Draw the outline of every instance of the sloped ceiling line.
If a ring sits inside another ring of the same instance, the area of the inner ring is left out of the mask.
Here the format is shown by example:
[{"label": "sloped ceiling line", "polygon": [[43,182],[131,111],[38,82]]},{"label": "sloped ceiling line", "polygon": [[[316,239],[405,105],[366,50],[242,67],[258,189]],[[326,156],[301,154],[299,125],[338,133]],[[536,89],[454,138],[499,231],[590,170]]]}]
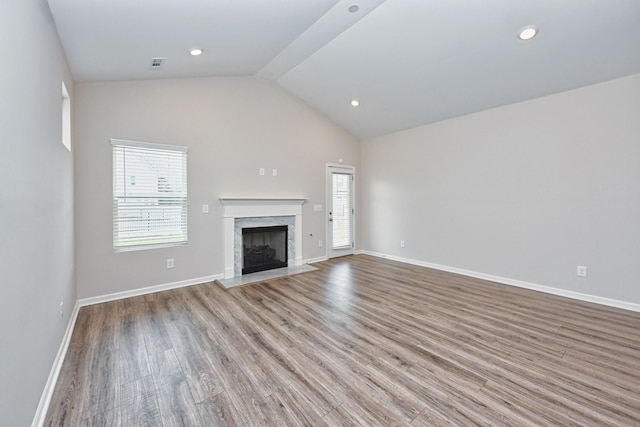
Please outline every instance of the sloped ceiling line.
[{"label": "sloped ceiling line", "polygon": [[[253,75],[270,79],[360,138],[372,137],[517,102],[532,99],[633,74],[640,73],[640,0],[525,0],[511,1],[321,0],[305,1],[275,0],[148,0],[126,1],[82,0],[48,0],[71,68],[76,81],[120,80]],[[518,30],[527,25],[537,25],[540,35],[526,42],[518,39]],[[151,57],[166,57],[163,70],[149,71]],[[196,58],[189,56],[188,49],[196,46],[204,49],[204,54]],[[356,14],[347,10],[355,3],[360,8]],[[353,99],[361,101],[358,107],[350,106]]]}]

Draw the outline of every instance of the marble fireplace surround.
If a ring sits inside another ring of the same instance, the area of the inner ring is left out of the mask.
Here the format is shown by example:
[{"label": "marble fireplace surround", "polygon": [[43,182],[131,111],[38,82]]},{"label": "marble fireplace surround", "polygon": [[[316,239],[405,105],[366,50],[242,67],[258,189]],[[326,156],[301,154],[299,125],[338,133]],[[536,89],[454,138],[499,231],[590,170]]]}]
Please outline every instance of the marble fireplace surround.
[{"label": "marble fireplace surround", "polygon": [[230,197],[219,197],[223,206],[224,228],[224,279],[230,279],[242,274],[237,271],[238,267],[236,246],[236,228],[246,224],[259,227],[262,222],[271,225],[288,225],[293,236],[293,247],[289,249],[289,266],[302,266],[302,204],[307,200],[303,198],[252,198]]}]

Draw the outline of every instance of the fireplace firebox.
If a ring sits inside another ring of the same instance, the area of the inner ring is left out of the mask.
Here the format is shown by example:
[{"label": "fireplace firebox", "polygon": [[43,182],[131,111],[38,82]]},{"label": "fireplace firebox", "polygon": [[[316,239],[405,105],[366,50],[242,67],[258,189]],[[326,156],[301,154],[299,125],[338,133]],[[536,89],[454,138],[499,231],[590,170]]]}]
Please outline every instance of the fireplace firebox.
[{"label": "fireplace firebox", "polygon": [[288,225],[277,226],[242,228],[243,256],[243,263],[242,274],[246,274],[279,268],[288,266]]}]

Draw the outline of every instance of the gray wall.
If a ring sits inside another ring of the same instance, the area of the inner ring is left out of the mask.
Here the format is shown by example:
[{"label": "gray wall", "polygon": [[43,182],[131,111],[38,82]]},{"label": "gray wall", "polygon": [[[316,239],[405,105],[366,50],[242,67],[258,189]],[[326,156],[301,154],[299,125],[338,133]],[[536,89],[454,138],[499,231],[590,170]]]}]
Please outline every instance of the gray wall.
[{"label": "gray wall", "polygon": [[[73,92],[73,85],[46,0],[1,1],[0,8],[0,94],[0,141],[2,145],[0,160],[0,179],[2,186],[0,201],[1,244],[0,251],[0,426],[25,426],[31,424],[75,302],[73,230],[73,156],[62,144],[62,83],[63,77],[69,91]],[[59,302],[64,301],[65,319],[58,320]]]},{"label": "gray wall", "polygon": [[[640,74],[629,77],[363,141],[361,145],[361,172],[360,176],[361,218],[360,247],[370,251],[628,302],[640,303],[637,269],[640,251]],[[577,278],[576,265],[588,266],[588,278]],[[406,248],[399,248],[400,239],[406,240]]]},{"label": "gray wall", "polygon": [[[221,196],[305,197],[303,259],[325,256],[317,241],[325,238],[325,212],[312,212],[312,204],[325,204],[325,165],[343,159],[345,164],[356,166],[360,215],[358,247],[366,250],[640,304],[635,267],[640,254],[640,77],[634,76],[360,142],[274,84],[257,78],[223,78],[77,84],[75,89],[45,0],[4,1],[0,7],[0,55],[3,59],[0,112],[0,139],[4,149],[0,162],[3,185],[0,214],[2,225],[0,307],[0,425],[28,425],[32,420],[77,297],[74,274],[82,298],[223,273]],[[111,137],[189,146],[189,245],[122,253],[112,251]],[[61,80],[71,92],[75,114],[73,155],[61,143]],[[590,268],[586,280],[575,277],[577,264]],[[60,300],[65,304],[65,318],[57,319]],[[175,269],[166,270],[165,259],[175,258]],[[210,204],[210,214],[201,213],[202,203]],[[267,168],[267,176],[258,176],[259,167]],[[278,168],[278,177],[269,175],[272,168]],[[74,214],[76,259],[74,264]]]},{"label": "gray wall", "polygon": [[[325,163],[337,163],[341,157],[344,163],[357,166],[359,158],[359,143],[355,138],[271,82],[256,77],[132,81],[128,82],[82,83],[76,84],[76,214],[77,276],[79,297],[84,298],[221,274],[224,270],[222,208],[218,197],[303,197],[309,199],[303,207],[303,259],[325,256],[325,248],[318,248],[318,240],[325,240],[325,212],[313,212],[312,205],[325,203]],[[110,138],[134,140],[188,146],[189,243],[185,246],[115,253],[112,248],[112,163]],[[175,269],[166,269],[166,258],[175,258]],[[211,212],[203,215],[201,206],[207,203]],[[259,176],[259,167],[266,168],[266,176]],[[277,178],[270,175],[273,168],[279,169]]]}]

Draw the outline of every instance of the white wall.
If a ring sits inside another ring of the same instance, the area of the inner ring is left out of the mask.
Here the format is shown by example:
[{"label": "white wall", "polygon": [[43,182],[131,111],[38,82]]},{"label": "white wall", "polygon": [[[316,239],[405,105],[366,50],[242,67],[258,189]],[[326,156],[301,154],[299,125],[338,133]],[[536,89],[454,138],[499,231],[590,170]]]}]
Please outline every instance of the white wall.
[{"label": "white wall", "polygon": [[[640,257],[640,74],[629,77],[363,141],[361,145],[361,221],[360,247],[369,251],[627,302],[640,304],[637,268]],[[588,266],[588,278],[576,277],[576,265]],[[400,239],[406,240],[406,248],[399,248]]]},{"label": "white wall", "polygon": [[[318,248],[318,240],[324,240],[325,212],[312,212],[313,204],[325,204],[325,163],[336,163],[342,157],[345,164],[358,165],[359,145],[356,139],[271,82],[256,78],[241,78],[215,78],[93,83],[77,83],[76,88],[76,215],[77,275],[79,298],[86,298],[220,274],[224,272],[222,209],[218,197],[302,197],[310,199],[303,207],[303,259],[325,256],[325,248]],[[116,253],[112,250],[112,159],[110,138],[125,139],[188,146],[189,243],[185,246]],[[166,258],[175,258],[175,269],[166,269]],[[201,207],[205,203],[210,205],[210,214],[202,214]],[[266,168],[266,176],[259,176],[259,167]],[[271,175],[272,168],[278,168],[278,177]]]},{"label": "white wall", "polygon": [[[75,302],[73,231],[73,155],[62,145],[62,79],[73,98],[73,83],[45,0],[22,0],[0,2],[0,56],[2,63],[0,74],[0,141],[2,148],[0,159],[0,180],[2,184],[0,203],[1,240],[0,253],[0,426],[25,426],[31,424]],[[66,308],[65,318],[59,321],[58,314],[60,300]]]}]

